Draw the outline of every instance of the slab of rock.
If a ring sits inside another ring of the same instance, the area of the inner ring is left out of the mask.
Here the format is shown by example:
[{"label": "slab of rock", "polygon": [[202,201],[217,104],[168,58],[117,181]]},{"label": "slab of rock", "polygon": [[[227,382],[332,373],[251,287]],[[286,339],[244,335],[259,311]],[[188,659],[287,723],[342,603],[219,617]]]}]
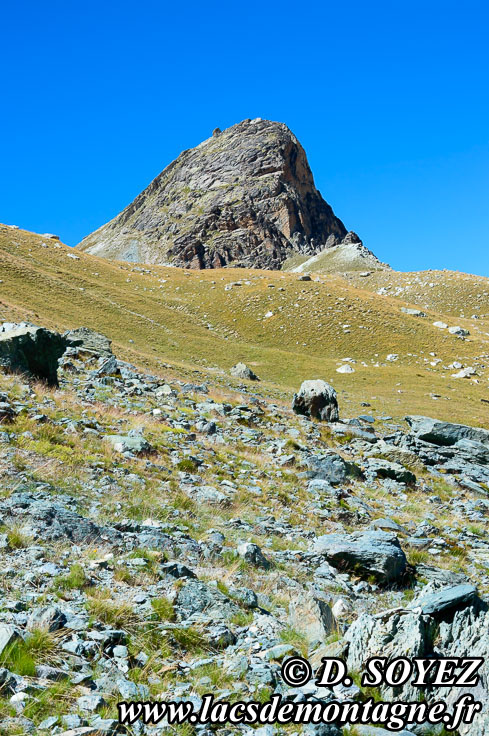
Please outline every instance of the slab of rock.
[{"label": "slab of rock", "polygon": [[27,627],[29,631],[40,630],[48,632],[54,632],[63,628],[67,621],[66,615],[58,608],[54,606],[48,606],[46,607],[34,609],[29,616],[27,623]]},{"label": "slab of rock", "polygon": [[217,588],[200,581],[191,579],[187,579],[187,581],[179,590],[175,599],[174,603],[178,618],[181,620],[188,618],[197,614],[201,614],[213,620],[218,620],[226,619],[240,611],[240,607],[220,591]]},{"label": "slab of rock", "polygon": [[44,328],[25,323],[4,323],[0,328],[0,366],[10,372],[22,373],[45,382],[49,385],[58,386],[57,372],[59,360],[63,354],[67,344],[65,338],[58,333]]},{"label": "slab of rock", "polygon": [[295,413],[329,422],[334,422],[339,420],[339,414],[337,396],[335,389],[331,385],[320,379],[315,380],[308,380],[303,382],[298,393],[294,394],[292,408]]},{"label": "slab of rock", "polygon": [[374,530],[375,531],[356,532],[352,534],[345,534],[333,533],[318,537],[313,547],[313,552],[323,556],[328,562],[339,570],[353,572],[364,577],[372,576],[380,583],[391,583],[399,580],[406,571],[407,560],[396,535],[388,532]]},{"label": "slab of rock", "polygon": [[449,333],[454,335],[461,336],[466,336],[470,335],[470,331],[466,329],[459,326],[453,326],[448,328]]},{"label": "slab of rock", "polygon": [[101,333],[86,327],[79,327],[79,328],[67,331],[63,335],[66,339],[70,347],[78,347],[84,351],[90,352],[100,356],[112,357],[111,340]]},{"label": "slab of rock", "polygon": [[401,307],[401,312],[402,312],[409,315],[419,317],[426,317],[426,313],[420,310],[413,308],[409,308]]},{"label": "slab of rock", "polygon": [[19,630],[15,627],[11,625],[5,624],[0,624],[0,655],[8,647],[16,641],[22,638]]},{"label": "slab of rock", "polygon": [[416,475],[398,463],[379,458],[372,458],[367,461],[366,466],[369,472],[379,478],[389,478],[398,482],[410,485],[414,485],[416,482]]},{"label": "slab of rock", "polygon": [[249,542],[245,542],[237,546],[237,552],[242,559],[249,564],[255,567],[260,567],[264,569],[269,569],[271,565],[270,561],[265,557],[260,547],[253,543]]},{"label": "slab of rock", "polygon": [[308,470],[306,474],[309,479],[316,479],[326,481],[331,484],[335,485],[343,483],[350,479],[360,478],[362,474],[358,466],[353,463],[347,461],[336,453],[332,452],[321,456],[310,456],[306,459],[306,463]]},{"label": "slab of rock", "polygon": [[76,543],[83,542],[90,542],[106,540],[114,542],[120,538],[120,534],[115,530],[110,528],[100,527],[89,519],[61,506],[40,501],[34,501],[27,509],[24,517],[29,533],[36,537],[40,537],[44,540],[51,540],[68,539]]},{"label": "slab of rock", "polygon": [[421,608],[422,613],[435,617],[444,617],[449,614],[453,614],[456,610],[465,608],[470,605],[474,605],[478,602],[477,589],[472,584],[461,584],[456,586],[447,587],[437,590],[430,589],[422,592],[420,596],[412,602],[411,608]]},{"label": "slab of rock", "polygon": [[258,381],[260,380],[256,374],[245,364],[241,362],[239,362],[231,368],[230,373],[233,377],[253,381]]},{"label": "slab of rock", "polygon": [[[374,615],[363,613],[351,624],[345,635],[345,640],[349,646],[346,660],[349,671],[364,671],[366,662],[370,657],[381,656],[390,658],[401,657],[424,657],[432,651],[432,642],[437,630],[436,622],[427,616],[423,616],[418,612],[399,609],[395,609]],[[386,685],[381,687],[382,697],[387,700],[399,699],[413,701],[418,700],[419,690],[409,682],[401,688],[391,688]]]},{"label": "slab of rock", "polygon": [[305,590],[289,602],[289,622],[290,626],[301,633],[306,636],[309,641],[322,641],[334,631],[338,628],[329,603],[317,592]]},{"label": "slab of rock", "polygon": [[124,435],[107,435],[103,439],[110,443],[115,451],[120,453],[129,452],[135,454],[143,454],[151,451],[151,445],[143,436],[139,435],[134,436]]},{"label": "slab of rock", "polygon": [[450,446],[454,445],[461,440],[471,440],[482,444],[489,447],[489,430],[471,427],[470,426],[445,422],[425,416],[415,415],[409,415],[405,418],[411,429],[411,434],[420,439],[433,444],[444,446]]}]

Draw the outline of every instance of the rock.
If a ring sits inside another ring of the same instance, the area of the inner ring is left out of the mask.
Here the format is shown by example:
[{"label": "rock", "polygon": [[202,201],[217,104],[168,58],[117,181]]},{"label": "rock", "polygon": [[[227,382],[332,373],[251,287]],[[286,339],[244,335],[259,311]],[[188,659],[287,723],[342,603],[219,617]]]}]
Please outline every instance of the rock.
[{"label": "rock", "polygon": [[230,264],[247,268],[279,268],[290,255],[296,253],[312,255],[343,241],[347,235],[346,229],[316,188],[304,150],[285,124],[257,119],[243,121],[208,139],[195,148],[185,151],[158,176],[121,214],[83,240],[78,247],[93,254],[119,260],[166,264],[191,268],[219,268]]},{"label": "rock", "polygon": [[476,715],[471,724],[460,724],[458,731],[461,736],[486,736],[489,729],[489,645],[487,633],[489,622],[489,612],[482,612],[472,606],[468,606],[462,610],[456,612],[452,623],[441,623],[439,627],[440,636],[439,647],[443,657],[454,657],[467,658],[480,657],[484,660],[481,667],[478,671],[479,683],[475,686],[436,688],[435,698],[446,702],[448,708],[452,708],[457,701],[462,695],[469,694],[473,695],[475,701],[482,702],[483,706],[482,711]]},{"label": "rock", "polygon": [[184,565],[178,562],[169,562],[167,563],[163,563],[160,567],[161,573],[165,574],[177,579],[186,578],[197,578],[194,572]]},{"label": "rock", "polygon": [[378,458],[372,458],[367,460],[366,466],[367,472],[379,478],[389,478],[401,483],[412,485],[416,484],[416,476],[412,472],[401,465],[401,464]]},{"label": "rock", "polygon": [[239,362],[231,368],[230,373],[232,376],[237,378],[254,381],[258,381],[260,380],[256,374],[247,366],[243,363]]},{"label": "rock", "polygon": [[350,479],[360,478],[362,474],[359,468],[353,463],[347,461],[339,455],[331,451],[330,453],[319,456],[310,456],[306,458],[306,464],[308,468],[307,475],[308,479],[322,480],[334,485],[343,483]]},{"label": "rock", "polygon": [[22,639],[20,632],[17,628],[11,625],[5,624],[0,624],[0,656],[3,651],[16,641]]},{"label": "rock", "polygon": [[305,590],[296,597],[292,599],[289,604],[289,620],[290,626],[306,636],[309,641],[322,641],[332,633],[337,627],[334,616],[328,602],[319,593]]},{"label": "rock", "polygon": [[79,696],[76,701],[79,709],[86,712],[95,712],[100,709],[106,705],[106,703],[102,696],[95,694],[88,695]]},{"label": "rock", "polygon": [[423,591],[420,596],[413,601],[411,608],[421,608],[422,614],[427,614],[436,618],[447,616],[449,614],[453,615],[456,610],[465,608],[470,605],[474,605],[478,600],[477,591],[474,585],[468,584],[462,584],[444,588],[440,590],[434,590],[427,586]]},{"label": "rock", "polygon": [[241,544],[236,548],[239,555],[244,561],[253,566],[268,569],[271,567],[271,563],[266,558],[263,554],[259,546],[250,542],[246,542]]},{"label": "rock", "polygon": [[337,374],[338,373],[345,374],[351,374],[355,372],[355,370],[352,366],[348,364],[345,364],[336,369]]},{"label": "rock", "polygon": [[349,422],[335,422],[330,424],[329,428],[333,434],[346,437],[350,436],[361,439],[373,444],[377,443],[377,437],[373,428],[367,425],[361,425],[361,423],[352,423],[356,420],[352,420]]},{"label": "rock", "polygon": [[12,407],[8,402],[0,400],[0,423],[8,423],[12,422],[15,418],[16,414]]},{"label": "rock", "polygon": [[413,308],[409,308],[401,307],[401,312],[402,312],[409,315],[418,317],[423,318],[427,316],[426,313],[420,310]]},{"label": "rock", "polygon": [[449,333],[454,335],[461,336],[466,336],[471,335],[469,331],[459,326],[453,326],[448,328]]},{"label": "rock", "polygon": [[332,565],[340,570],[347,570],[366,577],[372,576],[380,583],[391,583],[399,580],[405,572],[407,563],[405,555],[396,536],[391,533],[380,531],[367,531],[350,534],[333,533],[318,537],[313,546],[313,552],[324,557]]},{"label": "rock", "polygon": [[175,607],[180,619],[184,619],[196,614],[202,614],[214,620],[226,619],[240,611],[239,607],[218,589],[197,580],[189,579],[179,590],[175,599]]},{"label": "rock", "polygon": [[466,367],[454,374],[452,374],[452,377],[457,378],[469,378],[475,375],[476,373],[475,369],[472,367]]},{"label": "rock", "polygon": [[489,430],[441,421],[428,417],[416,415],[410,415],[405,418],[411,428],[411,433],[416,437],[427,442],[437,445],[444,446],[450,446],[454,445],[461,440],[469,440],[481,443],[489,448]]},{"label": "rock", "polygon": [[329,422],[334,422],[339,420],[339,414],[336,390],[323,380],[318,379],[316,380],[308,380],[303,382],[298,393],[293,396],[292,408],[295,413]]},{"label": "rock", "polygon": [[[345,640],[348,645],[348,651],[346,659],[348,671],[365,671],[365,664],[370,657],[379,656],[391,658],[402,656],[409,657],[424,657],[432,650],[432,641],[437,629],[436,621],[418,613],[400,609],[394,609],[374,615],[363,613],[351,624],[345,635]],[[409,682],[403,687],[392,688],[387,686],[381,686],[383,699],[390,700],[396,699],[414,701],[418,699],[419,690]]]},{"label": "rock", "polygon": [[74,347],[78,347],[82,350],[101,356],[109,357],[113,355],[111,347],[111,340],[104,335],[86,327],[79,327],[79,328],[67,331],[63,336],[67,341],[68,345]]},{"label": "rock", "polygon": [[59,359],[63,354],[66,347],[66,340],[59,334],[50,330],[25,323],[16,324],[4,323],[0,328],[0,366],[11,372],[24,373],[29,376],[44,381],[49,385],[58,386],[57,372]]},{"label": "rock", "polygon": [[147,440],[141,435],[130,436],[118,435],[105,435],[104,440],[110,443],[115,451],[120,453],[129,452],[137,455],[151,452],[151,446]]},{"label": "rock", "polygon": [[433,323],[433,327],[434,326],[440,329],[447,329],[448,327],[449,326],[445,323],[441,321],[437,321]]},{"label": "rock", "polygon": [[47,606],[49,607],[38,608],[34,609],[29,616],[27,623],[27,628],[31,631],[36,630],[40,630],[48,632],[54,632],[63,628],[67,621],[66,615],[58,608],[54,606]]},{"label": "rock", "polygon": [[46,665],[36,665],[36,677],[47,680],[55,682],[60,682],[69,679],[69,673],[59,668]]},{"label": "rock", "polygon": [[31,504],[28,508],[26,515],[30,529],[35,535],[39,536],[44,540],[51,540],[68,539],[76,543],[102,541],[102,538],[116,540],[120,535],[112,529],[100,527],[90,520],[60,506],[39,501]]}]

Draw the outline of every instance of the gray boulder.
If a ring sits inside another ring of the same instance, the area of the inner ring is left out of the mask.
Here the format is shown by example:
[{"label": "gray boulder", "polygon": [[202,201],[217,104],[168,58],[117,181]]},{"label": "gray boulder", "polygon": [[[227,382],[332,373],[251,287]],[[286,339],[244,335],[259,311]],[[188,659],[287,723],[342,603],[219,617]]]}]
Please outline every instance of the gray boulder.
[{"label": "gray boulder", "polygon": [[67,341],[67,344],[72,347],[77,347],[84,351],[96,354],[96,355],[108,357],[112,356],[111,340],[104,335],[86,327],[81,327],[76,329],[65,332],[63,336]]},{"label": "gray boulder", "polygon": [[29,616],[27,623],[27,627],[29,631],[40,630],[48,632],[54,632],[64,628],[67,621],[66,615],[58,608],[54,606],[46,606],[48,607],[37,608],[33,610]]},{"label": "gray boulder", "polygon": [[130,436],[120,435],[107,435],[104,439],[111,444],[114,450],[121,453],[128,452],[135,454],[143,454],[151,451],[151,446],[147,440],[141,435]]},{"label": "gray boulder", "polygon": [[298,393],[294,394],[292,405],[293,411],[298,414],[315,418],[321,420],[331,422],[335,422],[339,420],[339,414],[337,396],[335,389],[323,380],[318,379],[316,380],[308,380],[303,382]]},{"label": "gray boulder", "polygon": [[419,317],[426,317],[426,313],[422,311],[415,308],[409,308],[401,307],[401,312],[402,312],[409,315]]},{"label": "gray boulder", "polygon": [[[393,658],[401,656],[412,657],[424,657],[432,651],[432,641],[437,629],[436,622],[428,616],[422,616],[419,612],[400,609],[395,609],[374,615],[363,613],[351,625],[345,635],[348,649],[346,660],[349,671],[365,671],[365,665],[368,659],[375,656]],[[418,699],[420,690],[409,682],[402,687],[392,688],[386,685],[381,687],[382,697],[387,700],[399,699],[413,701]]]},{"label": "gray boulder", "polygon": [[68,539],[75,543],[100,541],[104,540],[113,541],[120,539],[120,534],[113,529],[100,527],[89,519],[59,505],[51,504],[41,501],[36,501],[28,507],[25,524],[34,537],[40,537],[44,540],[53,540]]},{"label": "gray boulder", "polygon": [[398,482],[401,483],[412,485],[416,483],[416,476],[411,471],[407,469],[399,463],[379,458],[373,458],[368,460],[366,464],[367,472],[379,478],[389,478]]},{"label": "gray boulder", "polygon": [[260,567],[264,569],[269,569],[272,565],[263,554],[261,548],[257,545],[250,542],[244,542],[237,547],[237,552],[242,559],[249,564],[255,567]]},{"label": "gray boulder", "polygon": [[433,698],[440,700],[444,700],[450,709],[462,695],[469,694],[473,695],[475,701],[480,701],[483,705],[482,711],[476,715],[472,724],[460,724],[458,732],[461,736],[486,736],[489,732],[489,638],[487,634],[489,623],[489,612],[480,612],[471,605],[462,610],[457,611],[451,624],[442,622],[439,627],[440,637],[439,647],[444,657],[454,657],[467,658],[480,657],[484,660],[481,667],[478,671],[480,678],[478,684],[474,686],[437,688]]},{"label": "gray boulder", "polygon": [[306,464],[308,468],[307,475],[308,479],[317,479],[322,480],[334,485],[342,483],[346,481],[350,478],[360,478],[362,474],[358,466],[345,460],[338,454],[333,452],[320,456],[311,456],[306,459]]},{"label": "gray boulder", "polygon": [[260,380],[256,374],[245,364],[241,362],[239,362],[231,368],[230,373],[232,376],[237,378],[254,381],[258,381]]},{"label": "gray boulder", "polygon": [[411,429],[411,434],[420,439],[436,445],[447,446],[453,446],[461,440],[471,440],[489,447],[489,430],[441,421],[428,417],[417,415],[410,415],[405,418]]},{"label": "gray boulder", "polygon": [[420,608],[423,614],[427,614],[435,618],[441,617],[445,617],[451,614],[453,616],[456,610],[465,608],[470,605],[476,605],[479,601],[476,588],[470,584],[461,584],[453,586],[435,590],[430,586],[426,586],[422,593],[412,604],[412,608]]},{"label": "gray boulder", "polygon": [[181,620],[197,615],[203,615],[212,620],[219,620],[226,619],[239,612],[240,610],[239,606],[216,588],[198,580],[188,579],[186,583],[179,589],[174,603],[178,618]]},{"label": "gray boulder", "polygon": [[58,386],[57,368],[59,360],[64,353],[67,343],[65,339],[59,333],[40,327],[25,323],[16,324],[10,323],[4,323],[0,328],[0,366],[10,372],[22,373],[41,380],[52,386]]},{"label": "gray boulder", "polygon": [[322,641],[336,629],[336,624],[334,616],[328,602],[318,592],[305,590],[289,602],[289,622],[291,627],[305,635],[309,641]]},{"label": "gray boulder", "polygon": [[388,532],[374,530],[370,531],[358,532],[351,534],[343,534],[333,533],[318,537],[313,547],[313,552],[323,556],[332,565],[340,570],[348,570],[364,577],[372,576],[380,583],[390,583],[399,580],[406,571],[407,560],[396,535]]},{"label": "gray boulder", "polygon": [[17,640],[22,638],[19,630],[15,627],[11,625],[5,624],[0,624],[0,656],[6,648],[10,646]]}]

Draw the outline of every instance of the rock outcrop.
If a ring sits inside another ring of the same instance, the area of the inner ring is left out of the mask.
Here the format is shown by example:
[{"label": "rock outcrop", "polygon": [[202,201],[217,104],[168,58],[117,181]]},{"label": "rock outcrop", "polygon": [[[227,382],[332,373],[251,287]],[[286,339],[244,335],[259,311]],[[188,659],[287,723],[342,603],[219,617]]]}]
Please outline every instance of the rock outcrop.
[{"label": "rock outcrop", "polygon": [[0,328],[0,366],[9,371],[13,372],[24,373],[29,376],[39,379],[50,385],[57,385],[58,381],[57,375],[58,361],[63,354],[66,347],[66,339],[59,334],[45,328],[25,323],[4,323]]},{"label": "rock outcrop", "polygon": [[349,233],[317,189],[303,148],[285,124],[260,119],[246,120],[212,136],[195,148],[185,151],[172,163],[117,217],[85,238],[80,244],[81,249],[111,259],[173,265],[199,269],[222,267],[228,265],[252,268],[279,269],[286,259],[298,253],[309,256],[347,241],[361,242],[355,234]]},{"label": "rock outcrop", "polygon": [[319,419],[325,421],[334,422],[339,420],[339,413],[336,390],[330,385],[321,379],[307,380],[302,383],[298,393],[294,394],[292,408],[295,413]]}]

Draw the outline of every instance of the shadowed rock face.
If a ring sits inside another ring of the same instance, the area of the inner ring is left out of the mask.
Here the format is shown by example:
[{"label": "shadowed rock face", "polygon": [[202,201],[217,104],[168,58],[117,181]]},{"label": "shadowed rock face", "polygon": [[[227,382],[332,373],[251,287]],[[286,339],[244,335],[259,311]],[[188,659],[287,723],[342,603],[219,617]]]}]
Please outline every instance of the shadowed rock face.
[{"label": "shadowed rock face", "polygon": [[[347,235],[346,229],[316,188],[304,149],[285,124],[257,119],[244,121],[222,132],[215,130],[213,136],[195,148],[185,151],[172,163],[118,216],[83,240],[78,247],[91,253],[113,259],[175,265],[197,269],[222,267],[226,265],[278,269],[286,259],[295,253],[311,255],[342,242]],[[360,242],[357,236],[350,232],[349,237]]]},{"label": "shadowed rock face", "polygon": [[59,358],[63,355],[67,342],[61,335],[48,329],[25,323],[16,324],[12,323],[4,323],[0,328],[0,366],[8,371],[24,373],[29,376],[39,379],[54,387],[58,385],[57,371]]}]

